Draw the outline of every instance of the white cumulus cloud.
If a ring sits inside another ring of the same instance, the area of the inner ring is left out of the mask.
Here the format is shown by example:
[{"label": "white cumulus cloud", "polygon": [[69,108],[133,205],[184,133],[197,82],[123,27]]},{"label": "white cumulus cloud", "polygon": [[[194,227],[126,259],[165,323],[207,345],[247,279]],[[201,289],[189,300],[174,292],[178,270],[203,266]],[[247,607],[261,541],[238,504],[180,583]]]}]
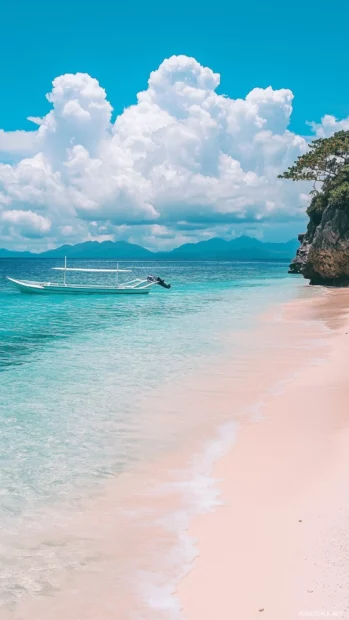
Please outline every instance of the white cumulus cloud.
[{"label": "white cumulus cloud", "polygon": [[[57,77],[47,98],[53,108],[44,118],[29,117],[37,126],[36,132],[0,132],[0,206],[0,235],[17,243],[21,238],[44,238],[40,246],[93,238],[125,237],[155,244],[170,239],[192,238],[233,231],[235,225],[269,222],[284,222],[301,217],[308,201],[307,186],[276,179],[277,175],[291,164],[307,147],[307,140],[288,129],[292,110],[293,93],[287,89],[255,88],[243,99],[233,99],[216,93],[221,77],[194,59],[184,56],[174,56],[163,61],[159,68],[150,74],[147,90],[138,94],[136,104],[128,108],[112,122],[112,108],[106,93],[97,80],[84,73],[68,74]],[[346,127],[349,120],[337,122],[333,117],[324,117],[320,125],[312,125],[316,135],[335,131],[337,126]]]},{"label": "white cumulus cloud", "polygon": [[40,215],[30,210],[25,211],[23,210],[16,210],[4,210],[1,214],[1,221],[5,229],[15,236],[19,234],[24,237],[29,238],[36,238],[45,236],[49,233],[51,226],[51,221],[46,217]]},{"label": "white cumulus cloud", "polygon": [[309,124],[318,138],[326,138],[330,136],[335,132],[345,130],[345,131],[349,130],[349,118],[339,120],[332,115],[324,115],[319,123],[310,122]]}]

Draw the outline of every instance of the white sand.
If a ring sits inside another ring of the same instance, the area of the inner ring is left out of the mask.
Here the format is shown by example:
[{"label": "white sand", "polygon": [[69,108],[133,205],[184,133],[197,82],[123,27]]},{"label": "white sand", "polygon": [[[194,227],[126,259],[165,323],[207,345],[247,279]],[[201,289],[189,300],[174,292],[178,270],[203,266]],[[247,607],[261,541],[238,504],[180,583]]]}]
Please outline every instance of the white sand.
[{"label": "white sand", "polygon": [[[182,580],[178,591],[185,620],[252,620],[257,617],[272,620],[294,620],[304,617],[349,619],[349,318],[343,318],[343,312],[349,305],[349,291],[331,291],[324,300],[293,304],[292,314],[308,312],[310,318],[322,318],[333,330],[328,339],[326,357],[323,364],[308,364],[294,380],[285,385],[281,394],[270,394],[264,401],[262,421],[240,425],[238,440],[234,448],[215,465],[214,475],[219,479],[224,505],[209,514],[196,517],[189,532],[198,542],[199,555],[189,575]],[[288,329],[293,329],[291,320]]]}]

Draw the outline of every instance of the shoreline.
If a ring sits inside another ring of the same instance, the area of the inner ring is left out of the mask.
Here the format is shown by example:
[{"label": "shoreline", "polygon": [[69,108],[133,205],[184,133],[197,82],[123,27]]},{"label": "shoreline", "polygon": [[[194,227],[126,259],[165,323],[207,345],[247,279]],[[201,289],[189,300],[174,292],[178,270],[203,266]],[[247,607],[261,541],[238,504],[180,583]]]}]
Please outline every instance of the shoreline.
[{"label": "shoreline", "polygon": [[[39,549],[57,547],[70,554],[74,550],[74,564],[72,569],[54,571],[46,595],[23,598],[16,611],[3,615],[10,620],[59,620],[95,619],[113,620],[117,617],[128,620],[139,617],[145,620],[192,620],[185,606],[182,614],[182,590],[203,558],[196,523],[210,519],[221,513],[220,503],[225,500],[225,491],[216,484],[217,477],[225,480],[225,471],[219,472],[220,465],[238,451],[243,432],[252,426],[257,428],[266,402],[284,391],[293,380],[295,372],[328,354],[335,331],[342,320],[338,309],[324,321],[322,309],[330,295],[326,290],[301,287],[293,299],[267,306],[265,314],[259,316],[253,329],[225,335],[225,348],[232,353],[226,357],[220,353],[208,359],[208,364],[179,381],[166,384],[146,401],[143,434],[156,431],[160,438],[169,437],[162,450],[142,461],[142,466],[108,481],[100,494],[81,505],[76,512],[61,514],[38,537],[32,531],[29,542]],[[180,579],[189,572],[179,585],[179,597],[174,595]],[[201,583],[197,601],[201,600],[204,588]],[[195,560],[197,552],[195,539],[199,539],[199,557]],[[23,531],[23,545],[28,542]],[[215,540],[213,531],[208,538]]]},{"label": "shoreline", "polygon": [[277,390],[270,391],[262,403],[262,419],[256,422],[244,420],[239,426],[235,446],[213,466],[213,473],[221,493],[222,505],[211,512],[193,518],[188,533],[196,541],[198,554],[189,573],[181,580],[177,591],[184,620],[222,620],[264,618],[271,620],[295,620],[301,617],[326,617],[349,618],[349,597],[346,592],[349,569],[349,432],[348,362],[349,344],[349,291],[337,290],[305,302],[292,302],[286,310],[286,320],[299,319],[311,322],[323,321],[333,331],[326,336],[325,358],[300,366],[301,370]]}]

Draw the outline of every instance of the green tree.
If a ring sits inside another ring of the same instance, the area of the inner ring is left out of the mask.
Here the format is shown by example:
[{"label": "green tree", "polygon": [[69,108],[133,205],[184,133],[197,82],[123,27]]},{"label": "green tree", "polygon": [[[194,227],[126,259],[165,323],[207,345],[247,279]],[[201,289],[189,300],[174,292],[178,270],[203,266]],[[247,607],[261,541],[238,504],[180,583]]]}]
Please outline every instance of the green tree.
[{"label": "green tree", "polygon": [[307,212],[309,216],[321,221],[321,215],[328,205],[334,203],[340,207],[349,207],[349,131],[340,131],[328,138],[315,139],[309,146],[309,150],[298,158],[295,163],[285,172],[277,177],[297,181],[313,181],[312,200]]}]

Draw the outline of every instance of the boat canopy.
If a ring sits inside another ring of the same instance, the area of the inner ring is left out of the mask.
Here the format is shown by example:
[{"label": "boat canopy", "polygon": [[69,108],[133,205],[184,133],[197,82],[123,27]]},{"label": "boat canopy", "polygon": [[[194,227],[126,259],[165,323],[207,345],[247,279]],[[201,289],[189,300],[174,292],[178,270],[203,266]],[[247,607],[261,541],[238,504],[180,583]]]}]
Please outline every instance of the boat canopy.
[{"label": "boat canopy", "polygon": [[52,270],[68,271],[72,272],[96,272],[111,273],[130,272],[133,270],[127,269],[103,269],[83,268],[79,268],[59,267],[53,267]]}]

